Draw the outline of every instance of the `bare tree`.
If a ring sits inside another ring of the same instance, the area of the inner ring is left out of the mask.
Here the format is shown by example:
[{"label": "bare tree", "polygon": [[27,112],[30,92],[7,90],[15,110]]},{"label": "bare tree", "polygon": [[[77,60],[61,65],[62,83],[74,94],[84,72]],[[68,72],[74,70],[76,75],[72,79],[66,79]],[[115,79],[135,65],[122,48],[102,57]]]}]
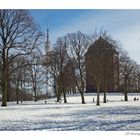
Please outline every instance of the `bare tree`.
[{"label": "bare tree", "polygon": [[41,92],[41,88],[45,87],[44,86],[43,82],[44,84],[45,82],[45,77],[43,76],[44,74],[44,70],[42,66],[41,60],[42,54],[38,52],[42,52],[40,51],[33,51],[30,56],[30,57],[28,61],[29,61],[29,65],[30,69],[29,72],[30,70],[30,76],[31,80],[32,88],[34,95],[35,102],[37,102],[38,98],[39,91],[40,92]]},{"label": "bare tree", "polygon": [[16,68],[14,72],[12,74],[11,72],[10,80],[8,81],[14,82],[14,84],[13,88],[15,88],[16,94],[16,99],[18,105],[19,101],[20,99],[22,103],[22,92],[21,94],[22,90],[23,82],[23,77],[27,75],[22,75],[24,74],[25,66],[24,66],[26,63],[26,61],[24,57],[20,57],[20,56],[18,57],[13,61],[12,66],[14,68]]},{"label": "bare tree", "polygon": [[114,41],[111,36],[107,34],[107,31],[103,31],[101,28],[99,34],[95,29],[95,31],[92,35],[91,33],[90,39],[92,44],[88,49],[87,53],[86,54],[86,72],[87,84],[86,82],[87,88],[87,92],[91,90],[92,91],[97,91],[97,105],[100,105],[100,91],[104,92],[104,96],[103,101],[105,103],[107,102],[106,95],[107,92],[112,90],[113,91],[117,86],[119,82],[119,53],[117,52],[118,48],[118,43],[115,39]]},{"label": "bare tree", "polygon": [[100,37],[104,39],[100,45],[104,47],[104,51],[103,49],[102,54],[104,55],[103,66],[103,70],[102,85],[102,90],[104,93],[104,98],[103,102],[105,103],[107,102],[106,97],[106,92],[111,91],[111,90],[114,91],[114,90],[117,91],[119,87],[119,59],[120,45],[119,41],[113,39],[111,35],[109,35],[107,31],[101,28],[99,33],[95,29],[95,32],[91,35],[91,39],[94,41],[93,43],[100,38]]},{"label": "bare tree", "polygon": [[139,86],[139,65],[133,60],[132,61],[133,69],[132,72],[131,76],[132,75],[131,77],[129,89],[129,92],[138,92]]},{"label": "bare tree", "polygon": [[138,63],[136,67],[136,72],[137,84],[137,91],[140,92],[140,65]]},{"label": "bare tree", "polygon": [[124,94],[124,100],[127,101],[128,101],[128,93],[130,88],[130,84],[133,74],[134,67],[133,62],[133,61],[127,54],[127,52],[126,52],[122,53],[122,54],[120,58],[120,86],[122,87],[120,87],[122,91]]},{"label": "bare tree", "polygon": [[66,94],[65,88],[64,85],[64,75],[65,77],[64,73],[64,69],[68,61],[67,57],[66,48],[66,44],[64,39],[62,38],[58,38],[58,39],[55,45],[55,50],[57,54],[58,62],[57,60],[58,64],[58,72],[59,74],[58,79],[57,81],[59,86],[60,94],[63,94],[64,99],[64,103],[67,103]]},{"label": "bare tree", "polygon": [[102,82],[104,95],[103,102],[106,103],[107,101],[106,93],[109,91],[117,91],[119,87],[119,55],[118,48],[119,50],[119,45],[118,41],[114,40],[113,40],[111,36],[106,33],[108,32],[104,31],[102,37],[103,37],[105,41],[102,44],[105,48],[102,53],[103,53],[104,57],[103,64],[103,73]]},{"label": "bare tree", "polygon": [[46,83],[49,87],[50,86],[54,87],[54,91],[56,96],[57,96],[57,102],[59,102],[61,96],[59,92],[58,91],[59,86],[57,80],[58,82],[59,73],[59,69],[58,71],[59,66],[58,59],[59,61],[58,56],[58,55],[56,51],[54,50],[49,52],[48,52],[46,56],[43,64],[46,68],[47,72],[47,79]]},{"label": "bare tree", "polygon": [[64,70],[64,80],[63,78],[64,82],[64,86],[65,90],[68,94],[74,93],[72,94],[76,93],[76,84],[74,76],[72,70],[73,65],[74,65],[72,61],[72,59],[70,62],[69,60],[65,66],[63,72]]},{"label": "bare tree", "polygon": [[90,76],[87,78],[91,78],[88,80],[94,81],[97,92],[97,101],[96,105],[100,105],[100,91],[101,83],[103,76],[103,66],[104,58],[101,47],[99,46],[101,45],[99,40],[97,43],[95,41],[95,47],[91,47],[88,49],[94,49],[94,51],[92,51],[88,50],[88,51],[91,55],[90,56],[87,52],[86,56],[87,54],[86,59],[86,71],[90,71]]},{"label": "bare tree", "polygon": [[63,38],[58,38],[55,44],[54,43],[53,51],[49,52],[46,57],[47,57],[47,59],[45,63],[46,63],[47,69],[48,72],[51,77],[48,78],[53,78],[54,86],[55,86],[55,90],[57,97],[57,101],[61,100],[60,99],[60,97],[63,93],[64,101],[64,103],[67,103],[66,97],[66,93],[64,85],[64,69],[67,62],[67,58],[66,51],[65,40],[64,42]]},{"label": "bare tree", "polygon": [[67,36],[65,37],[67,45],[67,53],[69,61],[73,60],[71,61],[73,61],[72,65],[73,64],[71,68],[72,68],[73,76],[74,76],[76,85],[81,96],[82,104],[86,103],[85,102],[84,96],[85,86],[85,79],[86,75],[85,70],[85,53],[89,45],[89,39],[88,35],[84,34],[79,31],[76,33],[67,34]]},{"label": "bare tree", "polygon": [[16,57],[12,63],[10,63],[9,67],[9,71],[11,72],[8,80],[9,84],[8,85],[8,90],[10,90],[12,89],[13,91],[11,94],[10,91],[8,91],[7,99],[12,100],[16,100],[17,102],[18,105],[20,99],[21,102],[21,104],[24,99],[25,101],[26,95],[28,96],[26,92],[27,84],[29,88],[31,86],[29,78],[29,71],[30,71],[29,67],[30,65],[28,60],[27,57],[22,56],[18,56],[17,59]]},{"label": "bare tree", "polygon": [[0,67],[1,67],[2,76],[0,82],[0,83],[2,87],[2,106],[7,106],[7,86],[9,77],[8,76],[10,72],[9,71],[9,64],[12,63],[15,58],[22,55],[26,55],[31,53],[31,52],[35,47],[38,40],[38,36],[39,36],[37,27],[34,22],[28,11],[24,10],[0,10],[0,53],[1,63]]}]

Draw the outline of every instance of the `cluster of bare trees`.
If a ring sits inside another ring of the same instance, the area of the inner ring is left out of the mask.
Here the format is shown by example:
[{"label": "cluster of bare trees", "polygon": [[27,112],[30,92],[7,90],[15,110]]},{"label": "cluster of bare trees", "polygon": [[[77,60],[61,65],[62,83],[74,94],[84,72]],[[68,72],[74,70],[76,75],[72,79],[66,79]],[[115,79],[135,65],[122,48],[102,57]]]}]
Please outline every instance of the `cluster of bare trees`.
[{"label": "cluster of bare trees", "polygon": [[[107,50],[108,49],[105,42],[98,42],[96,52],[93,52],[95,57],[91,57],[87,67],[85,64],[85,55],[89,46],[95,42],[100,37],[109,42],[115,48],[112,48],[118,52],[119,60],[115,63],[119,62],[119,88],[118,90],[124,93],[125,101],[129,100],[128,99],[128,92],[140,91],[140,66],[129,57],[126,52],[119,48],[117,41],[114,41],[105,31],[101,31],[98,35],[96,31],[95,33],[91,35],[84,34],[79,31],[75,33],[70,33],[58,39],[53,46],[53,50],[48,52],[44,58],[40,48],[43,46],[42,34],[34,21],[27,10],[0,10],[0,84],[2,96],[2,106],[7,106],[7,101],[16,100],[18,104],[19,101],[30,100],[34,98],[35,101],[37,101],[40,93],[46,86],[46,84],[53,87],[58,102],[59,100],[60,102],[62,94],[64,99],[64,103],[67,103],[67,99],[66,97],[67,93],[72,93],[79,92],[81,96],[81,101],[84,105],[85,101],[84,97],[86,82],[86,69],[90,68],[92,71],[90,78],[96,83],[97,95],[97,105],[100,105],[100,100],[101,84],[104,94],[104,103],[107,103],[106,94],[108,91],[108,85],[112,82],[111,80],[112,78],[110,74],[114,68],[110,67],[112,63],[110,56],[111,56]],[[106,46],[106,50],[104,50],[104,55],[101,51],[101,46]],[[92,63],[94,64],[96,61],[96,68]],[[27,92],[31,91],[32,95]],[[46,80],[46,75],[48,76]]]},{"label": "cluster of bare trees", "polygon": [[[86,53],[89,46],[93,43],[93,39],[96,40],[95,37],[85,34],[84,34],[79,31],[76,33],[71,33],[66,35],[66,36],[59,38],[58,39],[55,44],[53,51],[48,54],[46,60],[45,64],[50,72],[55,82],[55,90],[57,97],[57,101],[59,101],[62,93],[64,97],[64,103],[66,103],[67,102],[66,97],[66,93],[70,92],[74,92],[78,91],[80,93],[81,97],[81,101],[84,105],[85,101],[84,96],[86,81],[86,77],[85,58],[85,53]],[[98,54],[96,52],[97,57],[96,58],[97,60],[92,60],[98,62],[99,64],[98,66],[96,65],[97,70],[92,72],[97,76],[95,77],[96,76],[93,77],[97,84],[98,94],[97,98],[98,102],[97,104],[99,105],[100,79],[102,78],[103,80],[103,75],[102,69],[99,67],[104,66],[100,51]],[[109,72],[109,68],[106,66],[107,67],[106,72],[104,71],[104,73],[110,73]],[[106,78],[104,75],[104,79],[107,84],[107,78],[107,74],[106,74]],[[108,59],[104,59],[105,61],[109,60],[109,58]],[[102,64],[99,60],[102,59]],[[107,53],[106,56],[110,56]],[[104,63],[110,63],[104,61]],[[89,68],[91,68],[90,66],[89,64]],[[105,101],[106,103],[106,99],[105,97]],[[96,37],[97,39],[97,34]]]},{"label": "cluster of bare trees", "polygon": [[[76,32],[78,33],[74,33],[68,34],[60,39],[59,37],[55,44],[53,52],[46,61],[49,68],[53,78],[54,76],[55,85],[55,89],[57,97],[57,101],[59,101],[62,93],[64,97],[64,103],[66,103],[67,102],[66,97],[66,92],[75,92],[76,90],[77,89],[81,96],[82,103],[85,103],[84,95],[85,89],[85,79],[86,75],[85,70],[85,61],[84,56],[87,48],[89,44],[89,40],[88,35],[84,34],[80,32]],[[49,66],[48,64],[49,62]]]},{"label": "cluster of bare trees", "polygon": [[[79,92],[81,96],[81,101],[84,105],[85,101],[84,96],[85,91],[86,79],[86,69],[91,69],[92,71],[90,75],[91,80],[93,80],[96,84],[95,86],[97,90],[97,105],[100,105],[100,97],[101,87],[104,94],[103,102],[106,103],[107,101],[106,93],[109,91],[108,86],[113,82],[112,79],[115,78],[119,80],[115,83],[118,84],[117,91],[122,92],[125,97],[125,101],[129,100],[128,99],[127,94],[134,91],[134,89],[139,89],[139,81],[140,83],[139,74],[139,66],[126,54],[124,50],[119,47],[118,41],[112,39],[112,37],[107,34],[106,31],[103,31],[98,34],[96,32],[91,35],[84,34],[79,31],[75,33],[70,33],[63,37],[59,38],[56,42],[53,49],[47,57],[45,61],[45,65],[50,72],[52,76],[54,82],[55,88],[55,93],[57,97],[58,102],[63,94],[65,104],[67,102],[66,97],[66,93],[73,92]],[[96,51],[94,52],[91,51],[95,57],[90,57],[90,62],[85,68],[85,55],[90,45],[101,37],[105,40],[105,42],[99,42],[96,45]],[[106,41],[109,42],[111,44],[112,50],[108,52],[108,48]],[[117,74],[112,77],[111,72],[115,70]],[[106,47],[106,51],[101,49],[102,45]],[[115,56],[113,51],[118,55]],[[96,66],[91,64],[95,64],[96,62]],[[114,61],[114,56],[115,58],[116,61]],[[114,63],[114,65],[111,64]]]},{"label": "cluster of bare trees", "polygon": [[40,38],[42,37],[42,34],[35,23],[27,10],[0,10],[0,83],[2,95],[2,106],[7,106],[7,101],[10,100],[10,93],[9,89],[14,89],[16,96],[17,103],[18,103],[20,99],[22,103],[23,99],[23,93],[27,93],[26,92],[27,87],[31,87],[30,84],[32,84],[34,90],[33,90],[36,97],[37,91],[35,87],[37,87],[36,82],[39,78],[36,73],[40,73],[39,70],[39,65],[37,60],[39,56],[35,57],[34,57],[38,51],[37,49],[41,42]]},{"label": "cluster of bare trees", "polygon": [[140,65],[139,65],[133,60],[129,57],[126,51],[123,51],[120,55],[120,92],[121,90],[124,95],[124,100],[127,101],[128,101],[128,93],[131,92],[139,92],[140,90],[140,83],[139,85],[140,79],[139,75],[140,73]]}]

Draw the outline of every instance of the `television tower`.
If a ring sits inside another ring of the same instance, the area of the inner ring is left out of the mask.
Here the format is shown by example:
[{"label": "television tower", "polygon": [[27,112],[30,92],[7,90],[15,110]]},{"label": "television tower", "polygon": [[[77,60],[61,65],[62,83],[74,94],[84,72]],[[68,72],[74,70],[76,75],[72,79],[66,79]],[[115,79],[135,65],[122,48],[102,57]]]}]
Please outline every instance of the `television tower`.
[{"label": "television tower", "polygon": [[[49,30],[47,27],[47,36],[45,44],[45,55],[48,56],[50,55],[51,51],[51,47],[49,37]],[[50,79],[51,81],[49,71],[49,66],[46,70],[46,93],[49,97],[50,93],[50,89],[51,87],[50,86],[50,81],[51,83]]]},{"label": "television tower", "polygon": [[47,27],[47,39],[45,43],[45,52],[47,56],[47,53],[51,50],[49,38],[49,29]]}]

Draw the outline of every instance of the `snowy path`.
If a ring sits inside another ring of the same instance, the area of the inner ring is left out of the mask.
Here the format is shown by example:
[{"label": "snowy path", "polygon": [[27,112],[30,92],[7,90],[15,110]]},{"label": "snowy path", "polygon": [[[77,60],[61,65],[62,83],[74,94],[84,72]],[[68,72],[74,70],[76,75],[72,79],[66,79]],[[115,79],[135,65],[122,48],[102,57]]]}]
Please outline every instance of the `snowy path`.
[{"label": "snowy path", "polygon": [[88,95],[90,96],[86,96],[86,98],[87,104],[80,104],[80,98],[79,96],[73,97],[68,97],[68,104],[57,104],[53,101],[52,100],[48,101],[48,104],[45,104],[44,101],[40,101],[36,103],[32,102],[25,102],[27,103],[17,105],[12,103],[7,108],[5,107],[0,107],[0,130],[90,130],[104,130],[102,131],[109,130],[115,130],[119,131],[124,130],[140,130],[140,101],[133,101],[134,96],[130,96],[129,98],[130,102],[126,102],[120,100],[124,97],[119,95],[117,96],[109,96],[109,102],[106,104],[101,103],[101,106],[96,106],[95,103],[92,103],[92,97],[94,96]]}]

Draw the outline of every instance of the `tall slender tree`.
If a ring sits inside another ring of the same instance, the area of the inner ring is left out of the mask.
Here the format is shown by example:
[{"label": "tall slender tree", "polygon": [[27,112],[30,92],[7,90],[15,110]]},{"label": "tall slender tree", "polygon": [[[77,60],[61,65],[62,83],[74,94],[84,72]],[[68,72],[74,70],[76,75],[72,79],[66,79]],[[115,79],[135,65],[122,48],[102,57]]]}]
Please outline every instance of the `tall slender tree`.
[{"label": "tall slender tree", "polygon": [[58,70],[59,76],[57,81],[59,86],[60,94],[63,94],[64,99],[64,103],[67,103],[66,94],[64,82],[64,75],[65,77],[64,73],[64,69],[68,61],[66,53],[66,47],[65,40],[62,38],[58,38],[58,39],[55,45],[55,50],[57,54],[58,62]]},{"label": "tall slender tree", "polygon": [[41,59],[42,55],[41,51],[37,51],[39,50],[35,51],[35,49],[31,54],[29,60],[28,59],[29,63],[29,66],[30,76],[29,76],[31,80],[32,90],[34,95],[34,99],[36,103],[38,99],[38,93],[42,91],[40,91],[44,86],[45,81],[44,68],[42,67],[42,63]]},{"label": "tall slender tree", "polygon": [[73,62],[71,66],[72,70],[76,85],[81,96],[81,100],[83,105],[85,102],[84,94],[85,90],[85,79],[86,75],[85,70],[85,53],[89,45],[89,36],[80,32],[79,30],[77,33],[73,33],[67,34],[66,38],[65,36],[67,47],[67,55],[70,62],[72,60]]},{"label": "tall slender tree", "polygon": [[120,80],[121,84],[120,82],[121,89],[124,94],[124,100],[127,101],[128,101],[128,93],[130,90],[129,91],[130,87],[130,82],[132,78],[133,74],[134,67],[133,62],[133,61],[127,54],[127,52],[123,52],[120,58]]}]

